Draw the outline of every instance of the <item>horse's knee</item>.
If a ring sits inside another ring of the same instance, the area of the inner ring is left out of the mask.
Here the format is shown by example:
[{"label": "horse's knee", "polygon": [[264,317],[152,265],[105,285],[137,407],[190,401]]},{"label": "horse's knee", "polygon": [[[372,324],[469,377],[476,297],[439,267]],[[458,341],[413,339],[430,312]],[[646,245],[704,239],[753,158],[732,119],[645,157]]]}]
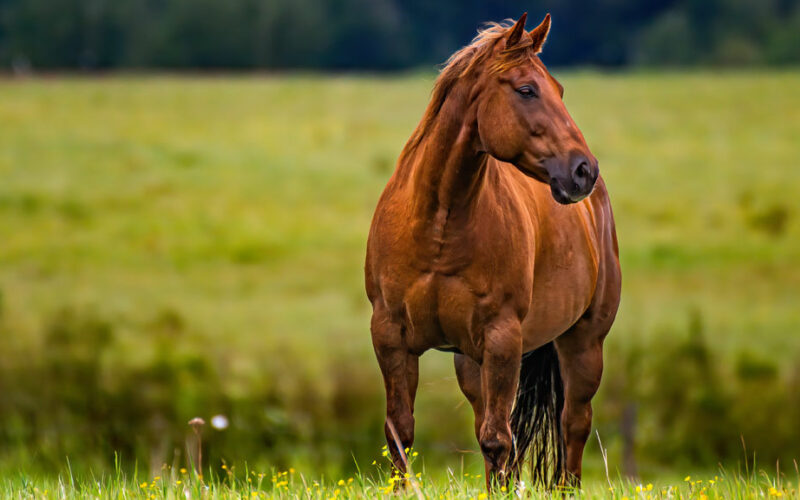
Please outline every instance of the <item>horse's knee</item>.
[{"label": "horse's knee", "polygon": [[504,470],[509,458],[512,447],[512,439],[510,429],[499,428],[489,425],[484,424],[481,429],[479,440],[481,450],[487,462],[496,470]]},{"label": "horse's knee", "polygon": [[591,430],[592,414],[592,407],[590,403],[576,404],[571,404],[568,402],[564,407],[562,423],[566,439],[571,442],[585,443],[589,436]]}]

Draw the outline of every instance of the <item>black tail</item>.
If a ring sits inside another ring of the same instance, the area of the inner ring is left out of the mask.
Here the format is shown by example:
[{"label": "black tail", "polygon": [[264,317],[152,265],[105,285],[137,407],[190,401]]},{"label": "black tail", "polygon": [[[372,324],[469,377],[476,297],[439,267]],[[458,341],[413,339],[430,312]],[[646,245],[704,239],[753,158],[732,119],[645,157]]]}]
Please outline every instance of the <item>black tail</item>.
[{"label": "black tail", "polygon": [[536,350],[523,355],[518,389],[510,423],[514,440],[514,449],[512,453],[510,470],[520,473],[525,460],[529,456],[531,463],[532,482],[545,488],[563,484],[566,478],[564,437],[561,426],[561,414],[564,404],[564,393],[557,353],[554,344],[550,342]]}]

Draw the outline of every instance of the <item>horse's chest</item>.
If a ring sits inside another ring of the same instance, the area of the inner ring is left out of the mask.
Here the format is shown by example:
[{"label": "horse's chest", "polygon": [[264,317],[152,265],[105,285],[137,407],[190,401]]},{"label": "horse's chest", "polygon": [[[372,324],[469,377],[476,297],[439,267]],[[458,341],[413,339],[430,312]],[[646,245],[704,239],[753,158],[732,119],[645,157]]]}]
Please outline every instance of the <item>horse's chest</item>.
[{"label": "horse's chest", "polygon": [[472,278],[458,274],[448,275],[435,272],[421,274],[404,292],[402,305],[409,343],[414,349],[423,350],[429,348],[450,345],[455,346],[466,352],[474,350],[480,344],[483,327],[507,305],[513,301],[512,294],[505,292],[503,288],[489,280]]},{"label": "horse's chest", "polygon": [[[531,247],[513,248],[508,245],[492,245],[490,239],[477,240],[466,231],[456,238],[444,238],[436,251],[424,251],[430,245],[419,245],[411,258],[397,256],[394,260],[396,267],[392,273],[393,289],[384,295],[390,302],[389,306],[405,324],[409,343],[415,351],[452,344],[465,351],[474,350],[486,325],[504,309],[521,314],[528,306],[531,295],[531,284],[533,275]],[[508,242],[498,238],[494,242]]]}]

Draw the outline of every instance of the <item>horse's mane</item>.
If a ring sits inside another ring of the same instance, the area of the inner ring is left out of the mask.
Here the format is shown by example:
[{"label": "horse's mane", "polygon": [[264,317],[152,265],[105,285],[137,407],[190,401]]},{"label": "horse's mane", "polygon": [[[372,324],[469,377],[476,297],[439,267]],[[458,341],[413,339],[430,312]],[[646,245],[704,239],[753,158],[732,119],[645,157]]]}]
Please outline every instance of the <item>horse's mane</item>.
[{"label": "horse's mane", "polygon": [[[478,32],[470,44],[465,46],[450,56],[443,66],[433,88],[430,101],[420,122],[407,142],[401,154],[401,159],[414,151],[433,124],[449,93],[457,81],[461,78],[471,74],[492,55],[497,42],[506,35],[508,31],[514,24],[513,20],[509,19],[502,23],[487,23],[486,27]],[[524,33],[520,41],[511,48],[504,49],[492,63],[488,70],[495,73],[505,71],[532,59],[537,54],[537,50],[533,48],[533,40]]]}]

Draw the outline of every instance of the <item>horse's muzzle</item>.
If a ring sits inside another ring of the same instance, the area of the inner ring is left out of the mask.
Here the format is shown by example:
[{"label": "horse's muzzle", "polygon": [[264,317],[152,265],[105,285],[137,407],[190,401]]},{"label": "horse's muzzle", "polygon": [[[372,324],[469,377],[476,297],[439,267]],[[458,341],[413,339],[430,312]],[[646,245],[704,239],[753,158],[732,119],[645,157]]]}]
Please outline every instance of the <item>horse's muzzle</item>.
[{"label": "horse's muzzle", "polygon": [[[571,155],[567,169],[564,169],[557,172],[551,173],[550,180],[551,193],[554,199],[561,204],[570,204],[580,201],[589,195],[592,191],[599,175],[599,171],[597,160],[591,157],[579,153]],[[567,171],[566,175],[561,174],[565,170]]]}]

